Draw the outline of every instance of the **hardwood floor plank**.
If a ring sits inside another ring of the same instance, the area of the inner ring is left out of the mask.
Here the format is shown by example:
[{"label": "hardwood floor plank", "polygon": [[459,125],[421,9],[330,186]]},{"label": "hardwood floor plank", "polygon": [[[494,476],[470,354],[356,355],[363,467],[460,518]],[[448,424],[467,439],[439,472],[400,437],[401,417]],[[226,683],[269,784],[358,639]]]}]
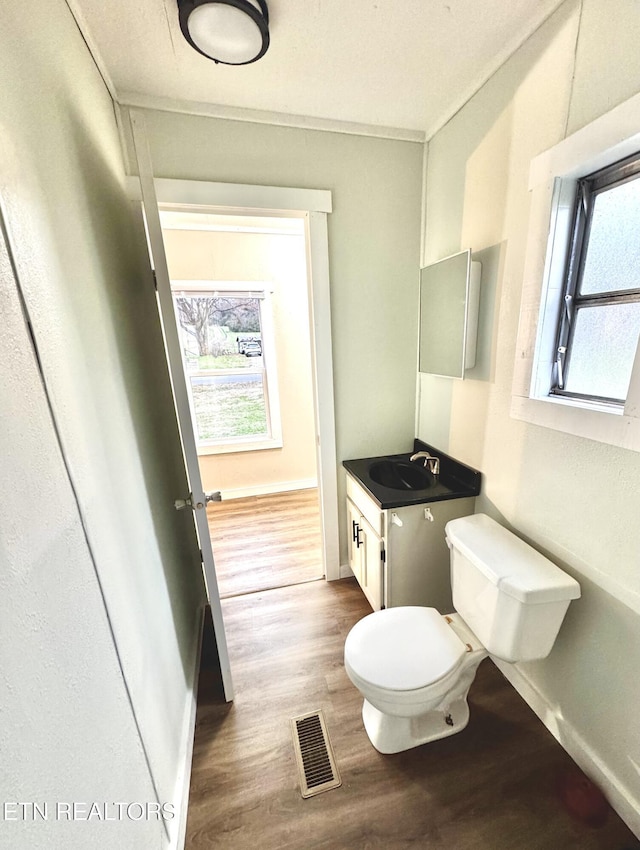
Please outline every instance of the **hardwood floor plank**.
[{"label": "hardwood floor plank", "polygon": [[323,575],[319,504],[317,488],[231,500],[209,504],[207,511],[220,594],[224,598],[318,579]]},{"label": "hardwood floor plank", "polygon": [[[557,850],[620,850],[639,847],[637,841],[612,811],[603,829],[594,829],[572,819],[561,804],[554,788],[558,774],[573,762],[489,659],[482,663],[470,694],[471,719],[468,728],[455,736],[403,753],[385,757],[373,749],[362,726],[360,694],[347,678],[343,664],[344,640],[353,623],[371,611],[355,580],[306,584],[224,600],[223,609],[237,698],[231,707],[221,701],[218,692],[207,688],[207,678],[201,675],[186,846],[187,850],[364,850],[418,848],[445,850]],[[290,717],[322,708],[343,782],[342,787],[303,801],[299,791],[289,725]]]}]

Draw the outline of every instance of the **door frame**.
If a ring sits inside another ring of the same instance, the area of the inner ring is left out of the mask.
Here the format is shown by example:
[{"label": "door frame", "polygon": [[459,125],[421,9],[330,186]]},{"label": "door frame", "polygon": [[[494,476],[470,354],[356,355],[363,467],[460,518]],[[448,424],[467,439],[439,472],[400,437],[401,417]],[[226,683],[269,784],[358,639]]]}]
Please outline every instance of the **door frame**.
[{"label": "door frame", "polygon": [[[154,178],[154,187],[158,205],[236,215],[255,214],[302,218],[305,222],[305,239],[307,258],[307,276],[312,364],[312,386],[315,420],[317,463],[324,573],[327,581],[340,579],[338,524],[338,494],[331,328],[329,260],[327,216],[332,210],[332,196],[329,190],[263,186],[158,178]],[[129,197],[140,197],[140,183],[138,178],[128,178]]]}]

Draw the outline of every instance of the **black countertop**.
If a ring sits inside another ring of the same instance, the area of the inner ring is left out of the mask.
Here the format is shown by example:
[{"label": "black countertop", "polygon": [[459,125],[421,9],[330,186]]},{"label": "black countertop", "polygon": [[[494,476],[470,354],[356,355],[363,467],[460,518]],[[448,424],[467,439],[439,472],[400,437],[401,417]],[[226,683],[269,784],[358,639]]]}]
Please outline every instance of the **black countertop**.
[{"label": "black countertop", "polygon": [[[414,451],[400,454],[343,461],[343,466],[369,494],[382,510],[438,501],[476,496],[480,493],[481,473],[418,439],[414,439]],[[371,479],[369,471],[373,464],[382,461],[408,461],[411,455],[421,451],[426,451],[440,460],[440,472],[438,476],[429,475],[430,481],[428,488],[417,490],[399,490],[384,486]]]}]

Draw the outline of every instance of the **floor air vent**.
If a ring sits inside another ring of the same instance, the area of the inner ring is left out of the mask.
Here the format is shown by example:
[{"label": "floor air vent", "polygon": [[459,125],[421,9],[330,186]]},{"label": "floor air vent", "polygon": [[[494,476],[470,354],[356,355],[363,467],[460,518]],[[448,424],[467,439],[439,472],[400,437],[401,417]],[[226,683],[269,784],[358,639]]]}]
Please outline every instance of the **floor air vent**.
[{"label": "floor air vent", "polygon": [[300,780],[302,797],[307,798],[337,787],[341,785],[341,781],[327,732],[322,710],[291,719],[294,747]]}]

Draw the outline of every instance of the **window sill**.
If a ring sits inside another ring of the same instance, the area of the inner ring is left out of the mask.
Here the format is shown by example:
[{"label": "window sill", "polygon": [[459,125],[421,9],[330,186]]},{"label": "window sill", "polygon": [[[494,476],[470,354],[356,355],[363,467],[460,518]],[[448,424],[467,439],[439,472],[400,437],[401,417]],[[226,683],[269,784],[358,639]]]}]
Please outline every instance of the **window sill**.
[{"label": "window sill", "polygon": [[198,456],[232,453],[238,453],[250,451],[260,451],[278,449],[283,448],[283,441],[280,439],[265,439],[261,440],[251,440],[220,444],[221,443],[197,443],[197,452]]},{"label": "window sill", "polygon": [[581,403],[570,400],[550,398],[534,398],[512,395],[511,417],[530,423],[600,442],[609,444],[640,452],[640,419],[618,410],[593,404]]},{"label": "window sill", "polygon": [[534,397],[530,400],[538,401],[572,408],[578,410],[594,411],[600,413],[609,414],[615,416],[624,416],[624,408],[622,404],[616,405],[612,403],[610,404],[567,396],[563,396],[560,394],[549,394],[549,397]]}]

